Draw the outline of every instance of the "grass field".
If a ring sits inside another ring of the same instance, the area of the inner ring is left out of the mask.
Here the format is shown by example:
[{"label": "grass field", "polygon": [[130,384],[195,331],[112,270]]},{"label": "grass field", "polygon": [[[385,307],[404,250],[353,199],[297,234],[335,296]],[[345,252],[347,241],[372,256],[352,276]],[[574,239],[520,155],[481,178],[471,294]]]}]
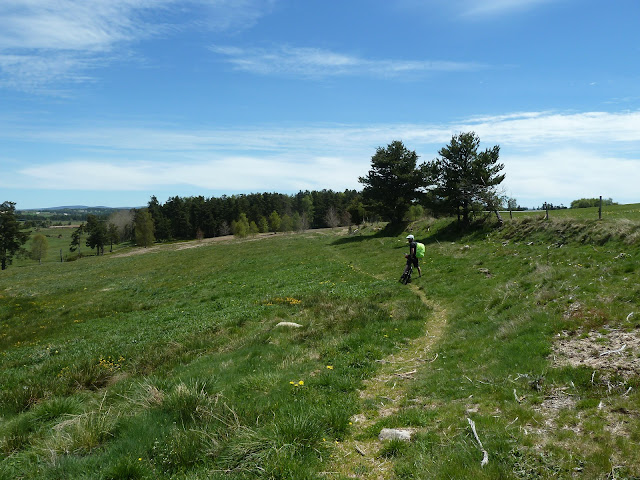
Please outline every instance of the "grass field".
[{"label": "grass field", "polygon": [[[145,254],[86,257],[76,262],[18,263],[0,274],[0,478],[89,479],[142,479],[489,478],[640,478],[640,346],[639,220],[636,206],[619,206],[600,222],[584,218],[516,218],[499,231],[485,226],[463,235],[447,220],[424,220],[395,233],[368,226],[352,237],[340,231],[191,244],[191,248],[160,247]],[[398,283],[408,229],[428,246],[422,276],[406,287]],[[378,443],[377,436],[383,427],[410,428],[413,441]],[[481,467],[483,454],[467,419],[473,420],[489,462]],[[294,322],[301,327],[276,326],[281,322]]]},{"label": "grass field", "polygon": [[[626,204],[620,205],[603,206],[602,213],[602,220],[622,219],[633,220],[640,220],[640,204]],[[549,218],[567,218],[583,220],[599,220],[599,212],[597,207],[591,207],[589,208],[579,208],[555,210],[549,210]],[[517,212],[513,211],[514,218],[520,218],[524,216],[545,216],[545,211],[527,211]],[[508,218],[508,211],[506,215]]]}]

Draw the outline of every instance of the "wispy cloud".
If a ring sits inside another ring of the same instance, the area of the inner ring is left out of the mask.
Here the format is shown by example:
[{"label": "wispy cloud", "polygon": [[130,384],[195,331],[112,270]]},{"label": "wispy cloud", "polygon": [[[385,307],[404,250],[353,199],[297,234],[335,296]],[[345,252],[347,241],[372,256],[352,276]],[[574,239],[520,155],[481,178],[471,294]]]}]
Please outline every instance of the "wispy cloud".
[{"label": "wispy cloud", "polygon": [[28,165],[6,162],[0,184],[5,187],[20,185],[25,188],[112,191],[125,190],[152,191],[156,188],[189,186],[204,192],[256,191],[273,190],[287,192],[310,188],[360,188],[356,178],[367,173],[376,148],[397,139],[419,154],[422,160],[431,160],[458,132],[475,131],[482,140],[481,148],[499,144],[501,148],[501,161],[506,164],[507,178],[505,187],[524,204],[531,206],[541,198],[556,203],[567,202],[575,198],[602,195],[620,201],[638,201],[637,180],[640,176],[640,111],[615,113],[595,112],[572,113],[552,112],[523,112],[497,116],[476,117],[448,124],[330,125],[309,125],[294,127],[262,127],[192,131],[163,128],[32,128],[0,124],[0,138],[12,143],[40,144],[51,151],[61,150],[67,152],[47,163],[38,160]]},{"label": "wispy cloud", "polygon": [[[114,44],[123,41],[130,41],[145,34],[148,26],[136,21],[135,14],[141,10],[151,8],[153,4],[147,0],[117,0],[88,2],[80,0],[5,0],[0,6],[0,47],[4,50],[11,49],[73,51],[103,51],[111,49]],[[158,6],[167,2],[160,0]]]},{"label": "wispy cloud", "polygon": [[435,10],[441,10],[446,11],[449,16],[453,18],[463,18],[469,20],[489,20],[499,17],[523,13],[547,4],[562,2],[568,0],[449,0],[445,3],[440,0],[395,0],[400,7],[413,13],[420,12],[427,12],[431,13]]},{"label": "wispy cloud", "polygon": [[551,3],[558,0],[462,0],[462,8],[465,16],[480,17],[502,15],[526,10],[544,4]]},{"label": "wispy cloud", "polygon": [[478,63],[435,60],[409,60],[373,59],[316,48],[281,46],[268,49],[262,48],[248,48],[214,45],[209,48],[212,52],[221,56],[237,70],[262,75],[285,75],[309,77],[352,76],[398,77],[409,75],[421,75],[437,72],[449,72],[474,71],[487,67]]},{"label": "wispy cloud", "polygon": [[524,149],[572,143],[595,146],[604,145],[611,149],[640,143],[640,111],[623,112],[588,112],[574,113],[552,112],[522,112],[505,115],[475,117],[445,124],[377,124],[361,125],[339,124],[313,124],[293,126],[248,127],[189,130],[169,127],[143,127],[132,124],[124,127],[100,126],[34,127],[31,123],[21,124],[9,119],[0,120],[0,139],[22,142],[66,145],[74,147],[120,152],[238,152],[295,152],[307,150],[327,152],[336,151],[358,151],[363,148],[371,149],[399,138],[414,150],[424,146],[446,144],[456,132],[476,131],[483,142]]},{"label": "wispy cloud", "polygon": [[94,1],[78,0],[3,0],[0,4],[0,87],[40,92],[50,92],[53,84],[63,84],[69,81],[76,83],[89,80],[91,70],[120,57],[123,50],[142,40],[178,31],[185,24],[214,29],[236,29],[254,24],[271,6],[272,0],[261,2],[257,0],[98,0]]},{"label": "wispy cloud", "polygon": [[[39,165],[22,169],[18,174],[28,181],[28,188],[62,190],[129,191],[146,191],[171,186],[176,188],[193,187],[206,191],[264,191],[268,189],[280,191],[290,191],[325,188],[329,185],[336,189],[352,188],[360,173],[358,165],[340,158],[311,156],[304,159],[281,156],[266,158],[231,155],[194,161],[136,162],[102,161],[98,167],[94,160],[76,160],[47,165]],[[335,179],[336,168],[343,174],[342,179]],[[97,167],[101,175],[95,175]]]}]

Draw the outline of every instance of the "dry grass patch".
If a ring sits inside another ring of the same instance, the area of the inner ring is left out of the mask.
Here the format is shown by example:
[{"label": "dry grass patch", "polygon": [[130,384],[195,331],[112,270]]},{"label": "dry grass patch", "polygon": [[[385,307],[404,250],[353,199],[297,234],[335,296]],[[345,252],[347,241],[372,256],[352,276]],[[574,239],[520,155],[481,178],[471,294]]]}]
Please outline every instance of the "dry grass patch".
[{"label": "dry grass patch", "polygon": [[558,338],[553,347],[553,366],[558,367],[568,366],[577,367],[587,367],[602,372],[606,372],[607,375],[616,374],[624,378],[628,378],[640,375],[640,329],[628,332],[614,329],[606,332],[594,331],[581,336],[570,336],[566,334]]}]

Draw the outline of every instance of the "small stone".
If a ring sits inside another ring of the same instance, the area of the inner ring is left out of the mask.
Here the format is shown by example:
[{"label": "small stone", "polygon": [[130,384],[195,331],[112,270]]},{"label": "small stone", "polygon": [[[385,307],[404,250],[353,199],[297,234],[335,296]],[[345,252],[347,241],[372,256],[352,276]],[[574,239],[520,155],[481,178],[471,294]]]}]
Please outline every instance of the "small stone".
[{"label": "small stone", "polygon": [[294,322],[280,322],[275,326],[278,327],[283,327],[296,328],[300,328],[303,326],[299,324]]},{"label": "small stone", "polygon": [[379,437],[378,437],[380,441],[393,440],[410,441],[413,431],[406,429],[393,429],[385,428],[380,431]]}]

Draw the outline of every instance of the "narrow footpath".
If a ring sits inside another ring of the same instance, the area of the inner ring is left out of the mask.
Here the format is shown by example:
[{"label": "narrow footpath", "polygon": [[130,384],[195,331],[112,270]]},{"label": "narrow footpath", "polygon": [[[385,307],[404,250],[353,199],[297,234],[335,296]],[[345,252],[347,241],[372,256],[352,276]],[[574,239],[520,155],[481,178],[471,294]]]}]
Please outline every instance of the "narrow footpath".
[{"label": "narrow footpath", "polygon": [[[383,444],[376,438],[361,440],[367,430],[380,419],[398,412],[403,401],[406,398],[415,374],[421,369],[426,368],[437,359],[438,354],[435,348],[444,332],[447,320],[447,313],[445,309],[427,298],[424,292],[414,283],[408,287],[420,298],[423,303],[432,309],[432,313],[426,321],[424,335],[413,340],[391,355],[379,361],[380,367],[376,376],[364,382],[364,387],[360,393],[361,403],[368,406],[352,418],[352,431],[349,437],[336,445],[336,449],[327,469],[324,473],[326,478],[339,477],[355,478],[365,480],[387,480],[393,477],[393,464],[391,460],[377,456]],[[374,404],[374,411],[369,407]]]}]

